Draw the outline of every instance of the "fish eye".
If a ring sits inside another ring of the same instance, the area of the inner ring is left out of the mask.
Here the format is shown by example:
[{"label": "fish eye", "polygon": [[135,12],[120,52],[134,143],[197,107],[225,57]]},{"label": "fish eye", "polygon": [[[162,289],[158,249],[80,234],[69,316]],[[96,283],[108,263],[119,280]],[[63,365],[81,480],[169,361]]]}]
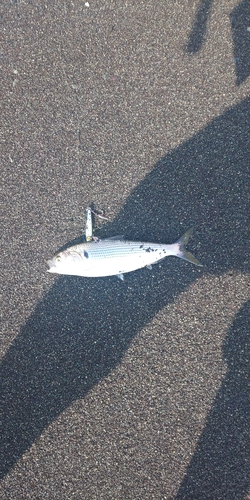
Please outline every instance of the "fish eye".
[{"label": "fish eye", "polygon": [[61,260],[61,256],[59,255],[58,254],[55,258],[56,261],[60,262]]}]

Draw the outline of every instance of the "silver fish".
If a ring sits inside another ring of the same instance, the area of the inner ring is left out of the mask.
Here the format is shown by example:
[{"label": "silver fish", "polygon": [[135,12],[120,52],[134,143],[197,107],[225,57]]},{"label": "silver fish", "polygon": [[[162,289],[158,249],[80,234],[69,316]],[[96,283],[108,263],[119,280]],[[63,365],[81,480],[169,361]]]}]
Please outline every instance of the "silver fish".
[{"label": "silver fish", "polygon": [[192,263],[198,266],[203,266],[192,254],[186,251],[185,247],[192,232],[192,227],[175,243],[170,245],[153,243],[137,242],[124,240],[122,236],[117,236],[107,239],[84,243],[72,246],[57,254],[48,262],[49,268],[48,272],[67,275],[74,275],[88,277],[100,277],[116,275],[123,280],[124,274],[145,267],[147,267],[151,269],[152,265],[162,260],[168,256],[176,256]]}]

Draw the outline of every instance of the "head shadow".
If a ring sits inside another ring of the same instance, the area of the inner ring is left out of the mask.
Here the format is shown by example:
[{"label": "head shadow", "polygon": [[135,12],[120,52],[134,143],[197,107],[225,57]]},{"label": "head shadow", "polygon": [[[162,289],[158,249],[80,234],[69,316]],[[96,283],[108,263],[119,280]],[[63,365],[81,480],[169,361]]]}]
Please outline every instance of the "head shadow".
[{"label": "head shadow", "polygon": [[[132,339],[166,304],[171,302],[204,271],[178,259],[168,258],[160,265],[153,266],[153,271],[143,269],[125,276],[125,284],[114,278],[87,279],[76,277],[60,277],[37,306],[13,343],[3,360],[1,368],[3,427],[1,435],[1,477],[6,473],[58,415],[74,401],[85,396],[89,390],[119,364]],[[173,242],[189,227],[193,225],[198,229],[190,243],[190,250],[206,265],[205,272],[220,274],[229,269],[249,270],[247,238],[247,209],[249,198],[249,137],[248,130],[250,115],[249,98],[240,103],[160,160],[152,171],[131,194],[114,221],[105,225],[100,233],[102,237],[124,233],[127,238],[150,241]],[[197,239],[200,243],[199,249],[196,243]]]}]

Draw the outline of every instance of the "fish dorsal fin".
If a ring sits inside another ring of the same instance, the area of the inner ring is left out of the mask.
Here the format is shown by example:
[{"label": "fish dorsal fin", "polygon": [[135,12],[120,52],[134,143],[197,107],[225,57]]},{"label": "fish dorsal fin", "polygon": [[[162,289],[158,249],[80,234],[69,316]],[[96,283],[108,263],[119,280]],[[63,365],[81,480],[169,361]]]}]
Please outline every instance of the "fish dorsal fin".
[{"label": "fish dorsal fin", "polygon": [[113,236],[111,237],[105,238],[106,239],[101,241],[105,241],[114,240],[112,241],[120,240],[124,240],[124,235],[116,235],[118,236]]}]

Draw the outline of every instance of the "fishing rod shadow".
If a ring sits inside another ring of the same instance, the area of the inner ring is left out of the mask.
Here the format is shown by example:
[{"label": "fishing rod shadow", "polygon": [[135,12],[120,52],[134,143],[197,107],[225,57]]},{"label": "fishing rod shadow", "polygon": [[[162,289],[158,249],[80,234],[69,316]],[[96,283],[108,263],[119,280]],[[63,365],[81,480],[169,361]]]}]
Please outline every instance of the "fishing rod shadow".
[{"label": "fishing rod shadow", "polygon": [[[154,266],[152,271],[143,269],[125,276],[124,284],[114,277],[97,279],[63,276],[58,278],[23,327],[4,358],[1,368],[3,427],[1,434],[1,453],[0,466],[2,478],[50,423],[74,401],[85,396],[90,389],[114,369],[120,362],[133,338],[166,304],[171,302],[198,277],[203,270],[175,258],[168,258],[160,265]],[[210,125],[161,159],[150,174],[141,182],[128,199],[114,221],[105,225],[100,235],[104,237],[124,233],[129,238],[150,241],[174,242],[189,226],[196,225],[197,231],[190,249],[206,266],[208,271],[220,274],[228,269],[237,268],[244,270],[250,263],[245,257],[246,247],[248,189],[246,181],[249,170],[248,156],[249,148],[248,126],[250,117],[248,99],[213,121]],[[200,239],[200,248],[196,248],[196,240]]]},{"label": "fishing rod shadow", "polygon": [[204,428],[175,500],[183,500],[193,498],[205,499],[220,498],[232,500],[237,499],[244,499],[249,491],[250,483],[250,449],[249,426],[250,402],[250,368],[249,364],[250,348],[250,302],[247,302],[237,314],[226,338],[223,350],[228,369],[226,376],[218,392]]}]

